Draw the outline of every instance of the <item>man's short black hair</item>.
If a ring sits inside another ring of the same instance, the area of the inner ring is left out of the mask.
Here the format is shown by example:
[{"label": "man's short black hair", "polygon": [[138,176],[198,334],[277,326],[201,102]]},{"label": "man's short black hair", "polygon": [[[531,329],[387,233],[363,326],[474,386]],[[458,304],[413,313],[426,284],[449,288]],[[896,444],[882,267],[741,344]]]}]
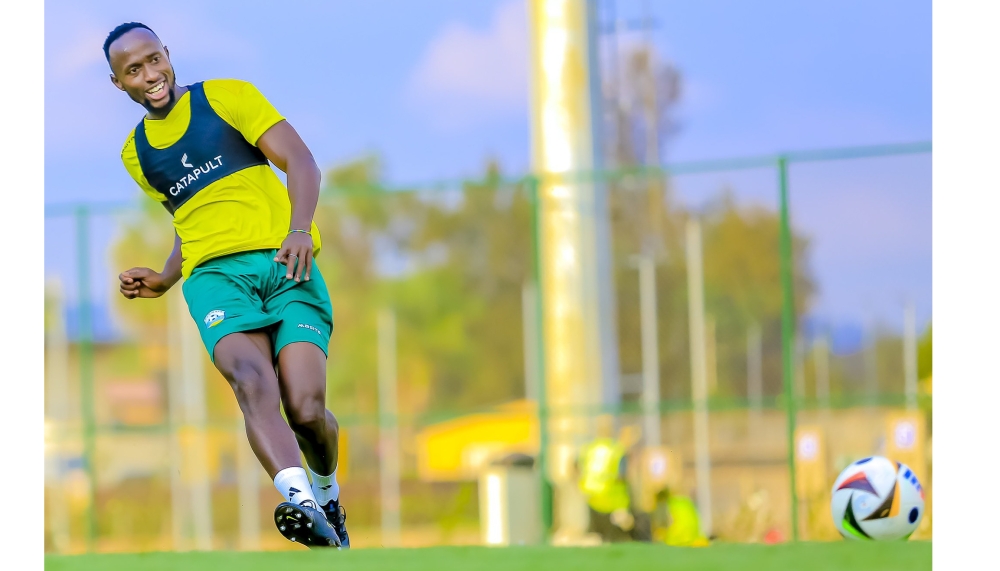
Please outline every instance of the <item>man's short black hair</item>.
[{"label": "man's short black hair", "polygon": [[137,22],[131,22],[127,23],[123,23],[112,30],[107,37],[104,43],[103,48],[107,60],[110,65],[110,57],[109,53],[110,45],[126,33],[135,29],[140,28],[148,30],[156,36],[155,32],[150,28],[144,24]]}]

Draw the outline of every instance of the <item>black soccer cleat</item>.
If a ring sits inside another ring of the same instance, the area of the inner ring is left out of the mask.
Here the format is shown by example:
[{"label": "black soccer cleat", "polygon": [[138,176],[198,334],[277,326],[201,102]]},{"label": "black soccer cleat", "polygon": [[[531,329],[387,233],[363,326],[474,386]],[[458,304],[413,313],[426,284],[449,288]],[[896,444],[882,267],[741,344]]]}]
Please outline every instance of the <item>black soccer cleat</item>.
[{"label": "black soccer cleat", "polygon": [[346,527],[346,512],[340,504],[338,500],[332,500],[322,507],[327,519],[336,532],[340,540],[342,547],[346,549],[350,548],[349,536]]},{"label": "black soccer cleat", "polygon": [[332,547],[341,548],[341,542],[336,531],[321,511],[315,507],[315,502],[308,500],[300,504],[289,502],[283,502],[278,505],[274,513],[274,519],[280,533],[288,540],[303,544],[310,548],[323,548]]}]

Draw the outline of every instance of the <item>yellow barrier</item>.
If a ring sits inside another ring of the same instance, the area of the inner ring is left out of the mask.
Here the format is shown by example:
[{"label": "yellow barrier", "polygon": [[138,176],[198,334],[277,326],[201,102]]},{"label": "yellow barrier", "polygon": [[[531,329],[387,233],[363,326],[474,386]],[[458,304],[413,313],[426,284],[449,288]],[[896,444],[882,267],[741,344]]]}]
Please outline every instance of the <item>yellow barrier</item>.
[{"label": "yellow barrier", "polygon": [[517,401],[498,408],[496,412],[475,414],[432,425],[419,432],[417,436],[417,465],[419,478],[424,481],[469,481],[477,479],[481,469],[496,457],[512,453],[537,454],[539,444],[538,435],[538,425],[532,403],[528,401]]}]

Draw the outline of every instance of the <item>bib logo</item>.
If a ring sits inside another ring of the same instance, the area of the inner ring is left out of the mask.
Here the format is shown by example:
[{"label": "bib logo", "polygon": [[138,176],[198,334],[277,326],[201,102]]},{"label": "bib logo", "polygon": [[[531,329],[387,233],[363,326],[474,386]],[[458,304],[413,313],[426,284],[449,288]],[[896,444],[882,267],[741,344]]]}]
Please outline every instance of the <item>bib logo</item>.
[{"label": "bib logo", "polygon": [[[194,168],[190,173],[178,180],[175,185],[170,187],[169,192],[171,196],[176,196],[185,188],[192,183],[198,180],[200,175],[205,174],[222,166],[222,156],[220,155],[201,166]],[[188,161],[188,156],[185,152],[181,159],[182,165],[186,167],[193,167]]]},{"label": "bib logo", "polygon": [[187,162],[188,156],[185,152],[182,157],[181,160],[182,166],[190,168],[193,168],[193,165]]},{"label": "bib logo", "polygon": [[222,310],[213,310],[208,313],[204,319],[205,325],[210,328],[215,326],[222,322],[225,318],[225,312]]}]

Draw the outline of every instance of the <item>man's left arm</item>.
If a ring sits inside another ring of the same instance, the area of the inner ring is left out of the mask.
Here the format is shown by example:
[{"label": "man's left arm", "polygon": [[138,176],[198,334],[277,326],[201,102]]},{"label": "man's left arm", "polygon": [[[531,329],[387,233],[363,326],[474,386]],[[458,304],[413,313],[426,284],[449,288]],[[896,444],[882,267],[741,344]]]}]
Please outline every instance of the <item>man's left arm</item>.
[{"label": "man's left arm", "polygon": [[274,261],[287,264],[286,278],[298,281],[303,277],[308,282],[313,261],[313,239],[310,233],[319,195],[321,174],[312,154],[300,136],[286,120],[282,120],[269,128],[257,141],[257,145],[269,160],[287,175],[287,185],[291,206],[291,215],[289,231]]}]

